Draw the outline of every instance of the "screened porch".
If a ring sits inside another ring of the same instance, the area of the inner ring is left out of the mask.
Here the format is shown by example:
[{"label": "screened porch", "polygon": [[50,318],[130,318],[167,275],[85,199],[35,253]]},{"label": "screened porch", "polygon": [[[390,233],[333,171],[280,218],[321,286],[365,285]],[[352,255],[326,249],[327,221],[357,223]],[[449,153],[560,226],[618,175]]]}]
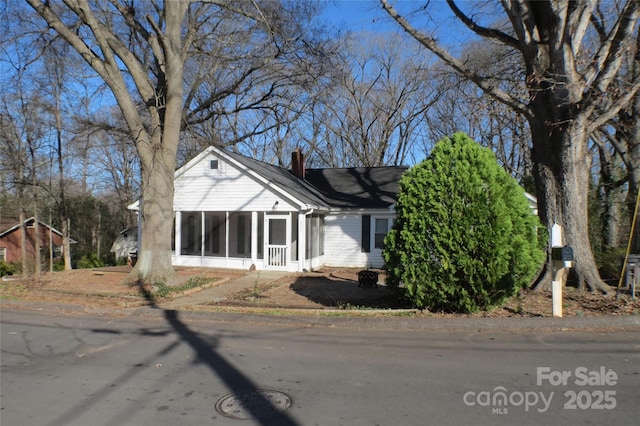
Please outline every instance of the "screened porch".
[{"label": "screened porch", "polygon": [[324,216],[318,214],[291,212],[237,212],[205,211],[176,211],[172,245],[174,265],[218,267],[248,269],[253,265],[257,269],[267,269],[296,271],[311,270],[322,265],[322,258],[324,254]]}]

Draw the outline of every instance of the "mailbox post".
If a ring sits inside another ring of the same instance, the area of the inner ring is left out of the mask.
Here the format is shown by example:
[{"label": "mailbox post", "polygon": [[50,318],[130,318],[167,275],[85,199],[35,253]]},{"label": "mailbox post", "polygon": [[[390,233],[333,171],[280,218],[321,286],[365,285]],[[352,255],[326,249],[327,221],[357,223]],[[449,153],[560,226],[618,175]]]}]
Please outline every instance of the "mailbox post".
[{"label": "mailbox post", "polygon": [[562,306],[562,299],[563,301],[562,290],[566,281],[566,268],[571,268],[574,259],[573,250],[570,246],[563,246],[562,229],[560,225],[554,224],[552,228],[551,239],[551,257],[553,270],[552,293],[552,313],[553,317],[563,317]]}]

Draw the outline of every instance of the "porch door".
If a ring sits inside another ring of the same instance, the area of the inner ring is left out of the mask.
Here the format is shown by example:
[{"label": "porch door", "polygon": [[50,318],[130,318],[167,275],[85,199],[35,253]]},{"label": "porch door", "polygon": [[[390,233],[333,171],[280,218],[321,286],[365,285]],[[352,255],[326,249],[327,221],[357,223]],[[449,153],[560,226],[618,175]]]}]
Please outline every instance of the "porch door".
[{"label": "porch door", "polygon": [[289,266],[290,250],[288,242],[290,238],[289,232],[290,228],[290,219],[289,215],[265,215],[266,226],[264,227],[265,237],[265,268],[272,269],[287,270]]}]

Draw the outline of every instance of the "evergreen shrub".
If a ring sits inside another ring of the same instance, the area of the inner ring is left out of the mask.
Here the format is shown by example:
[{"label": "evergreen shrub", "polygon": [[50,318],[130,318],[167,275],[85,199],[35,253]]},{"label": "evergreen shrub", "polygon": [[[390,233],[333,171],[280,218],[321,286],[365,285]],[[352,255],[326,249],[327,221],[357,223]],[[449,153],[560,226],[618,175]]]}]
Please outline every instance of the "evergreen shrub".
[{"label": "evergreen shrub", "polygon": [[86,269],[100,267],[106,266],[103,260],[99,258],[95,253],[91,253],[83,256],[78,260],[77,265],[77,269]]},{"label": "evergreen shrub", "polygon": [[464,133],[457,133],[438,142],[427,159],[409,169],[401,178],[399,198],[396,205],[397,218],[385,241],[384,255],[387,267],[387,283],[392,286],[403,285],[409,299],[418,307],[436,311],[459,312],[470,312],[487,309],[500,304],[530,283],[544,259],[544,235],[540,221],[530,208],[523,189],[498,163],[492,151],[477,144]]}]

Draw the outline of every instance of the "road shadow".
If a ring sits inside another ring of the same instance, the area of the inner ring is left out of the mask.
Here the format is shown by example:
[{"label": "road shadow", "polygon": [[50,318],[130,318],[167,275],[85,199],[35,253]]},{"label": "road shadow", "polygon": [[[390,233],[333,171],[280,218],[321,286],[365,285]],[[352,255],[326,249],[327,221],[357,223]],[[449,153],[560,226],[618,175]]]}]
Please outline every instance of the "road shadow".
[{"label": "road shadow", "polygon": [[199,361],[208,366],[214,374],[220,378],[236,396],[251,395],[251,403],[244,405],[244,410],[250,414],[253,419],[262,425],[272,425],[293,426],[297,424],[289,415],[274,405],[272,401],[265,397],[259,388],[252,381],[217,352],[212,345],[187,327],[185,323],[180,320],[178,311],[172,310],[163,310],[165,318],[174,330],[195,352]]},{"label": "road shadow", "polygon": [[[184,342],[195,352],[198,364],[207,366],[214,375],[221,380],[242,405],[242,414],[250,416],[257,424],[267,426],[299,426],[297,422],[266,396],[264,389],[257,386],[253,381],[226,359],[218,353],[219,340],[210,336],[205,337],[190,329],[185,322],[181,319],[178,311],[159,307],[147,287],[138,283],[139,287],[152,308],[161,311],[168,326],[166,330],[155,330],[142,329],[137,332],[141,336],[167,336],[174,333],[178,338],[167,345],[159,351],[132,365],[132,368],[115,378],[110,385],[95,393],[50,422],[49,426],[65,426],[72,423],[80,417],[90,411],[94,405],[105,399],[111,394],[117,391],[117,387],[128,381],[134,380],[143,370],[143,366],[150,365],[160,356],[166,355],[175,350]],[[107,424],[112,425],[127,424],[128,409],[112,417]],[[106,328],[94,328],[92,332],[104,334],[120,334],[119,331]],[[220,412],[223,416],[227,414]]]},{"label": "road shadow", "polygon": [[380,284],[374,287],[359,287],[358,281],[328,276],[300,276],[290,285],[290,289],[297,294],[304,297],[313,302],[326,307],[337,308],[393,309],[411,308],[411,305],[401,290],[388,287]]},{"label": "road shadow", "polygon": [[139,283],[140,288],[151,307],[162,311],[167,322],[180,337],[182,341],[186,343],[193,349],[201,363],[208,366],[213,373],[224,382],[235,396],[251,395],[251,402],[242,407],[255,421],[262,425],[295,426],[299,425],[289,415],[274,405],[272,401],[265,397],[260,388],[216,351],[216,347],[192,330],[180,319],[178,310],[164,309],[158,306],[154,297],[143,284]]}]

